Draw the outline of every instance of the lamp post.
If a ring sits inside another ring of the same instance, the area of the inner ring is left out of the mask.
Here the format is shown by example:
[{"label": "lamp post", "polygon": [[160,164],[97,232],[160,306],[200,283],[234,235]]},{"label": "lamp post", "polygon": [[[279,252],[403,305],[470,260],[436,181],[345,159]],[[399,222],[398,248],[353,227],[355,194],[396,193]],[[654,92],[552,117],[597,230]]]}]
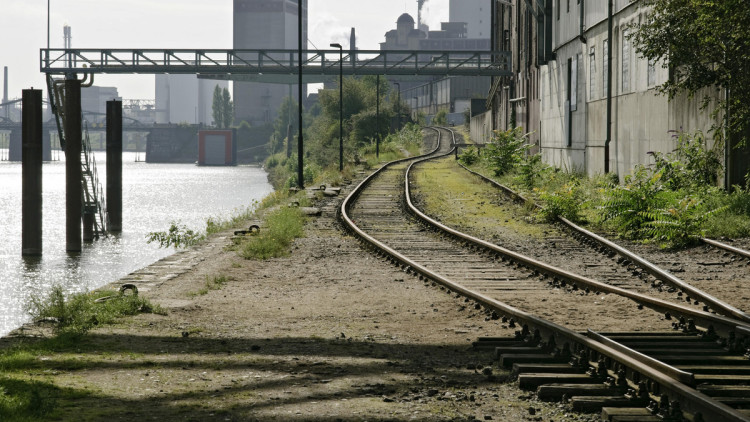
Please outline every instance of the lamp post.
[{"label": "lamp post", "polygon": [[394,81],[394,85],[397,86],[398,92],[397,108],[398,118],[398,131],[402,130],[401,129],[401,102],[400,83]]},{"label": "lamp post", "polygon": [[380,109],[380,76],[378,73],[376,80],[376,158],[379,158],[380,132],[380,121],[379,117]]},{"label": "lamp post", "polygon": [[300,0],[298,2],[298,126],[299,124],[298,133],[298,189],[304,189],[304,179],[303,156],[304,151],[303,144],[303,2]]},{"label": "lamp post", "polygon": [[340,43],[333,43],[329,46],[339,49],[340,55],[339,66],[340,70],[339,79],[339,94],[340,116],[340,136],[339,167],[339,171],[343,171],[343,49]]}]

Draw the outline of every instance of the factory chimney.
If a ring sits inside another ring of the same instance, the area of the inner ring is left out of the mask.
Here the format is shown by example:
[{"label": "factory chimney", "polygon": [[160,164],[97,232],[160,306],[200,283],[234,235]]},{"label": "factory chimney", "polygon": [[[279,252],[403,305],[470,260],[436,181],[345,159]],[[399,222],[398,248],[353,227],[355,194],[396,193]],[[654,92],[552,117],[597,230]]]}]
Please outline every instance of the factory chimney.
[{"label": "factory chimney", "polygon": [[[3,88],[4,86],[2,102],[4,104],[8,102],[8,68],[6,65],[4,68],[4,81]],[[9,112],[8,107],[9,106],[5,105],[3,106],[4,112],[4,117],[7,118],[9,117]]]},{"label": "factory chimney", "polygon": [[4,87],[2,103],[7,103],[8,101],[8,68],[6,65],[4,68]]},{"label": "factory chimney", "polygon": [[67,49],[71,49],[72,47],[72,34],[71,27],[68,25],[64,25],[63,29],[64,31],[64,48]]},{"label": "factory chimney", "polygon": [[355,28],[351,28],[350,41],[350,56],[352,64],[356,63],[356,54],[355,52],[357,48],[356,47],[356,35]]}]

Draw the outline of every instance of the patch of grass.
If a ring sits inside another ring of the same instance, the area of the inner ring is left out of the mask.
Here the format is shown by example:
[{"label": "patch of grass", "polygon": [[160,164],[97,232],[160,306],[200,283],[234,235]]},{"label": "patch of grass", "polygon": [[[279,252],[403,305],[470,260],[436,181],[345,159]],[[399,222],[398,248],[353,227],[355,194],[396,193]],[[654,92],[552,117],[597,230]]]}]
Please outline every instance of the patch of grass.
[{"label": "patch of grass", "polygon": [[36,376],[48,377],[56,375],[60,371],[69,371],[86,367],[88,361],[77,354],[65,354],[65,350],[79,350],[90,346],[85,333],[95,326],[114,323],[120,317],[145,312],[164,313],[160,307],[151,305],[146,299],[134,294],[111,293],[100,291],[72,295],[66,298],[62,288],[58,286],[53,288],[48,297],[41,299],[33,299],[29,311],[35,319],[46,318],[55,322],[56,335],[45,339],[24,339],[0,351],[0,421],[35,421],[53,419],[60,409],[59,402],[89,396],[88,391],[62,389],[49,383],[32,379]]},{"label": "patch of grass", "polygon": [[4,377],[0,377],[0,420],[7,421],[16,421],[20,422],[44,420],[51,415],[57,406],[57,399],[62,394],[58,388],[48,383],[36,381],[28,381]]},{"label": "patch of grass", "polygon": [[29,312],[35,320],[48,319],[55,321],[57,332],[80,334],[84,334],[93,327],[102,324],[111,324],[119,317],[141,313],[156,313],[161,314],[165,312],[161,307],[152,305],[148,300],[135,294],[113,293],[102,291],[75,294],[66,298],[62,287],[54,286],[46,298],[32,298],[29,307]]},{"label": "patch of grass", "polygon": [[478,178],[459,167],[453,157],[421,163],[416,169],[414,175],[419,196],[423,201],[424,210],[428,215],[436,217],[445,224],[456,227],[465,227],[476,230],[501,225],[521,234],[534,237],[543,237],[546,228],[540,225],[527,223],[516,216],[520,213],[527,216],[532,215],[534,209],[528,209],[524,206],[515,205],[494,187],[480,182]]},{"label": "patch of grass", "polygon": [[214,217],[207,219],[206,224],[206,234],[208,235],[220,232],[241,226],[251,219],[254,214],[256,208],[260,205],[260,201],[253,201],[250,207],[248,207],[236,210],[231,216],[225,219]]},{"label": "patch of grass", "polygon": [[227,282],[233,279],[224,275],[219,275],[211,277],[206,276],[205,284],[201,289],[196,292],[192,292],[187,295],[192,296],[199,296],[206,295],[209,291],[216,290],[220,290]]},{"label": "patch of grass", "polygon": [[247,259],[268,259],[274,257],[278,257],[287,255],[289,246],[294,239],[303,235],[303,229],[305,221],[304,215],[299,208],[293,207],[282,207],[268,214],[265,219],[265,226],[258,235],[249,237],[240,245],[239,255]]}]

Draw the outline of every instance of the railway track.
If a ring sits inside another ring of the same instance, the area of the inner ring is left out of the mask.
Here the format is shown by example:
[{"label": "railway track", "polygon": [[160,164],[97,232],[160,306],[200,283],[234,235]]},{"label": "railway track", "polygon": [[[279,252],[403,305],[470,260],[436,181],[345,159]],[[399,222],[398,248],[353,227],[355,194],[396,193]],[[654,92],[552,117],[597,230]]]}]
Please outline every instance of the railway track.
[{"label": "railway track", "polygon": [[[703,251],[704,259],[695,260],[695,254],[687,252],[654,252],[639,245],[630,245],[626,248],[615,242],[591,232],[564,218],[560,218],[559,222],[570,235],[550,239],[556,248],[563,248],[569,255],[584,254],[578,259],[566,259],[558,264],[563,268],[569,267],[570,263],[592,261],[591,252],[598,252],[595,263],[575,269],[580,274],[591,274],[601,280],[608,280],[610,284],[659,297],[665,300],[681,303],[735,318],[750,323],[750,316],[743,309],[750,307],[750,295],[737,296],[747,279],[747,258],[750,252],[714,240],[702,239],[707,246]],[[527,199],[506,187],[464,167],[469,172],[520,202],[527,203]],[[715,268],[720,268],[723,273],[720,280]],[[676,276],[676,272],[688,275],[686,279]],[[541,250],[545,257],[557,255]],[[648,252],[652,257],[643,257]]]},{"label": "railway track", "polygon": [[[579,395],[579,402],[590,406],[623,405],[632,412],[650,412],[636,417],[650,417],[657,413],[675,418],[684,413],[693,416],[695,420],[750,420],[741,409],[748,394],[742,385],[750,362],[737,352],[750,332],[750,325],[733,317],[717,315],[624,289],[571,273],[464,234],[435,222],[414,207],[409,194],[409,169],[415,159],[390,163],[363,181],[343,202],[340,213],[343,223],[377,253],[410,272],[475,302],[475,307],[483,307],[490,318],[501,318],[520,328],[514,339],[480,339],[478,347],[495,347],[503,365],[515,365],[522,387],[537,389],[539,394],[555,389]],[[612,303],[588,306],[593,312],[583,316],[575,303],[586,297],[585,290],[606,294],[618,308],[620,318],[632,318],[649,326],[648,332],[597,334],[607,329],[606,314],[612,310]],[[431,141],[437,146],[425,159],[450,152],[450,144],[441,141],[441,131],[436,129]],[[680,321],[677,325],[683,332],[669,332],[670,322],[660,316],[667,312]],[[555,310],[541,319],[525,309]],[[638,309],[629,300],[633,300],[649,309]],[[645,410],[645,402],[653,402],[650,410]],[[707,346],[701,349],[691,346],[699,343]],[[594,392],[605,399],[592,399]]]}]

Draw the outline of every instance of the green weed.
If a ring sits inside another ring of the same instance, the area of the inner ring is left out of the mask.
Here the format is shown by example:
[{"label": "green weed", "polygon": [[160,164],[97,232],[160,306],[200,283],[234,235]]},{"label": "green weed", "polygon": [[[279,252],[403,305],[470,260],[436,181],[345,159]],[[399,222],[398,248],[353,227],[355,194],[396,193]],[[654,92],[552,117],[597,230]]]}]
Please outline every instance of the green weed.
[{"label": "green weed", "polygon": [[227,282],[233,279],[224,275],[220,275],[218,276],[214,276],[212,277],[206,276],[205,284],[201,289],[196,292],[188,294],[191,296],[199,296],[206,295],[209,291],[221,289]]},{"label": "green weed", "polygon": [[171,246],[178,248],[186,248],[195,244],[202,240],[204,236],[197,232],[196,232],[177,222],[171,222],[170,227],[167,231],[156,232],[152,232],[146,235],[147,241],[149,243],[157,242],[160,247],[167,248]]},{"label": "green weed", "polygon": [[723,207],[710,210],[706,210],[701,201],[693,197],[685,197],[669,208],[658,209],[644,212],[642,216],[646,219],[643,230],[646,238],[650,239],[664,247],[682,247],[696,243],[700,238],[705,236],[704,224],[711,215],[721,213],[729,207]]},{"label": "green weed", "polygon": [[563,217],[571,221],[576,222],[581,221],[581,210],[584,206],[580,187],[578,182],[574,181],[573,183],[567,184],[560,189],[555,191],[549,192],[542,191],[538,196],[545,202],[540,212],[546,221],[551,222],[556,221],[559,217]]},{"label": "green weed", "polygon": [[102,324],[111,324],[119,317],[141,313],[158,313],[163,314],[164,310],[157,306],[152,305],[148,300],[136,294],[115,293],[115,294],[102,291],[75,294],[66,298],[63,289],[56,285],[45,299],[34,298],[30,301],[29,312],[35,320],[48,319],[56,322],[56,329],[60,332],[65,332],[75,334],[83,334],[95,326]]},{"label": "green weed", "polygon": [[247,259],[265,259],[287,255],[289,246],[294,239],[303,235],[303,229],[305,220],[303,215],[299,208],[293,207],[282,207],[266,216],[265,223],[266,227],[262,228],[259,234],[248,238],[240,248],[240,255]]},{"label": "green weed", "polygon": [[477,149],[473,147],[468,147],[462,152],[459,157],[459,161],[466,166],[470,166],[474,164],[479,160],[479,156],[477,152]]}]

